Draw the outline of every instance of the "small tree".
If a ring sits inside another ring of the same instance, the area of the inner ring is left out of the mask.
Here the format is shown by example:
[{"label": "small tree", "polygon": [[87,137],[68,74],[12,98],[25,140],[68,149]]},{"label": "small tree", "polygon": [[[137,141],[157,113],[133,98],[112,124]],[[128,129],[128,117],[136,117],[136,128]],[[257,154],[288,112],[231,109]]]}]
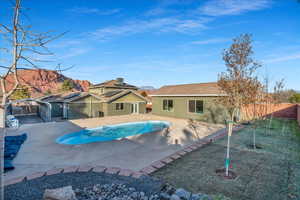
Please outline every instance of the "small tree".
[{"label": "small tree", "polygon": [[253,52],[251,43],[252,43],[251,35],[247,34],[243,34],[238,37],[234,39],[232,44],[228,49],[224,50],[223,55],[223,59],[225,63],[226,67],[226,72],[220,73],[218,81],[218,85],[222,91],[227,95],[219,98],[219,102],[225,106],[228,110],[230,115],[228,122],[228,140],[227,144],[226,165],[226,176],[230,175],[229,174],[230,156],[230,138],[232,133],[233,123],[238,114],[243,106],[249,102],[249,93],[248,89],[250,84],[252,84],[254,74],[256,70],[260,65],[252,59]]},{"label": "small tree", "polygon": [[300,103],[300,93],[296,93],[294,94],[289,98],[289,102],[294,103]]},{"label": "small tree", "polygon": [[148,95],[146,91],[142,91],[141,94],[143,97],[147,97]]},{"label": "small tree", "polygon": [[12,96],[11,94],[11,99],[16,100],[24,99],[29,98],[31,97],[29,96],[31,96],[28,88],[23,86],[22,86],[18,88],[13,92]]},{"label": "small tree", "polygon": [[[285,95],[287,95],[283,92],[284,86],[284,79],[282,79],[278,81],[277,80],[273,89],[273,93],[269,99],[270,100],[270,104],[272,104],[272,107],[276,107],[278,104],[282,103]],[[273,110],[271,110],[271,114],[269,119],[269,126],[268,130],[270,131],[272,123],[273,118],[273,114],[274,114]]]},{"label": "small tree", "polygon": [[66,79],[65,81],[64,79],[62,86],[61,87],[62,91],[69,91],[73,89],[74,88],[74,84],[70,79]]},{"label": "small tree", "polygon": [[253,77],[252,79],[249,79],[249,82],[247,90],[245,90],[249,93],[245,96],[248,97],[247,104],[248,108],[250,108],[251,112],[249,115],[248,120],[252,121],[253,145],[252,143],[254,149],[256,149],[256,129],[258,124],[257,120],[261,118],[260,117],[263,112],[262,108],[263,108],[264,97],[265,97],[264,93],[263,86],[260,82],[257,77]]},{"label": "small tree", "polygon": [[51,95],[52,93],[52,92],[49,88],[45,93],[45,95]]}]

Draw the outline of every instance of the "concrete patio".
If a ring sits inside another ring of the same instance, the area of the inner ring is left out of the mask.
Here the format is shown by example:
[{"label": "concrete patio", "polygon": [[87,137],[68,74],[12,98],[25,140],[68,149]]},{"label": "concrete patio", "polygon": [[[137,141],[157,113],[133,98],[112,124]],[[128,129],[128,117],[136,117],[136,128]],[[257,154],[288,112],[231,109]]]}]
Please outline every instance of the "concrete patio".
[{"label": "concrete patio", "polygon": [[[163,158],[206,136],[211,134],[224,127],[223,126],[210,124],[200,126],[197,135],[187,128],[187,120],[163,117],[149,114],[143,115],[129,115],[75,120],[59,122],[54,122],[34,124],[27,124],[23,125],[17,130],[8,130],[6,135],[17,135],[23,133],[28,133],[28,138],[22,146],[20,151],[14,161],[15,169],[5,174],[5,180],[27,175],[37,172],[50,170],[51,169],[76,165],[106,166],[123,168],[138,171],[154,162]],[[148,120],[162,120],[171,122],[170,134],[166,137],[164,132],[158,132],[134,136],[115,141],[93,143],[69,146],[55,143],[55,139],[62,135],[80,130],[84,128],[91,128],[103,125],[115,124],[136,121],[145,121]]]}]

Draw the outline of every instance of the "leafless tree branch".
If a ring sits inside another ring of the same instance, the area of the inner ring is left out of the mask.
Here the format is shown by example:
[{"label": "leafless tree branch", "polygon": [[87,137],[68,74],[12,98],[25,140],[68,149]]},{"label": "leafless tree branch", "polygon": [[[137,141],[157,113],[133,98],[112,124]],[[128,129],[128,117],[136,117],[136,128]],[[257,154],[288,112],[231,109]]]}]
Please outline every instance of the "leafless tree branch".
[{"label": "leafless tree branch", "polygon": [[[11,24],[9,25],[0,24],[0,33],[3,39],[7,42],[8,46],[1,47],[1,49],[8,53],[11,53],[12,58],[9,65],[0,65],[0,68],[6,70],[2,76],[0,76],[0,80],[2,95],[2,106],[5,105],[9,98],[18,87],[20,83],[19,81],[18,70],[21,69],[27,69],[26,67],[38,69],[42,69],[35,62],[50,62],[45,60],[38,59],[33,55],[39,55],[43,56],[48,55],[54,55],[47,49],[46,45],[56,39],[66,34],[67,32],[62,33],[57,35],[52,35],[53,31],[51,31],[40,33],[36,33],[31,30],[33,28],[29,25],[25,25],[21,23],[22,18],[20,16],[21,13],[24,18],[23,8],[21,8],[21,0],[15,0],[11,2],[14,8],[12,20]],[[10,86],[6,83],[8,76],[12,76],[14,81],[9,83]]]}]

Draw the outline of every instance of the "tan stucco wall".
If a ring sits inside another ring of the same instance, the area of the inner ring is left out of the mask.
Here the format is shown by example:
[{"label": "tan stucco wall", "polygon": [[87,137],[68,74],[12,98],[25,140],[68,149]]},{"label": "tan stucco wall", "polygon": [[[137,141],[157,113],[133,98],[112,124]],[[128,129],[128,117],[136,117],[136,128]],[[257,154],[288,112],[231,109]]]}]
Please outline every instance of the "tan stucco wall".
[{"label": "tan stucco wall", "polygon": [[[123,115],[127,115],[132,113],[132,103],[124,103],[124,109],[122,110],[116,110],[116,102],[112,102],[114,103],[105,103],[103,104],[104,108],[103,109],[105,113],[105,116],[110,116]],[[139,113],[142,114],[146,113],[146,104],[144,103],[139,103]]]},{"label": "tan stucco wall", "polygon": [[122,110],[116,110],[116,103],[111,103],[107,104],[107,111],[106,116],[124,115],[132,113],[131,112],[131,104],[129,103],[124,103],[124,109]]},{"label": "tan stucco wall", "polygon": [[[116,100],[111,103],[107,103],[101,102],[96,98],[92,96],[85,97],[72,102],[67,105],[69,106],[68,113],[68,118],[71,119],[82,118],[93,117],[97,117],[99,116],[99,112],[101,112],[106,116],[124,115],[131,114],[132,110],[132,103],[139,103],[139,113],[145,113],[146,111],[145,101],[137,95],[131,93],[129,94],[124,96]],[[122,110],[116,110],[116,103],[124,103],[124,109]]]},{"label": "tan stucco wall", "polygon": [[[217,105],[217,103],[213,100],[216,98],[212,97],[153,97],[152,100],[152,113],[158,115],[173,117],[180,118],[188,118],[200,120],[209,122],[218,123],[223,123],[226,118],[227,112],[222,106]],[[188,112],[188,100],[203,100],[204,102],[204,108],[203,113],[192,113]],[[163,101],[164,99],[168,99],[173,100],[173,107],[174,107],[173,111],[167,111],[163,110]]]},{"label": "tan stucco wall", "polygon": [[132,93],[129,93],[129,94],[119,98],[118,99],[114,101],[114,103],[119,102],[133,103],[138,102],[145,102],[146,104],[146,101],[140,97]]},{"label": "tan stucco wall", "polygon": [[102,103],[96,98],[92,96],[89,96],[82,98],[67,104],[69,108],[68,111],[68,118],[71,119],[80,118],[95,117],[99,117],[99,112],[103,112],[103,103]]},{"label": "tan stucco wall", "polygon": [[101,88],[90,88],[89,91],[90,93],[97,94],[102,94],[103,93],[103,89]]},{"label": "tan stucco wall", "polygon": [[141,114],[145,114],[146,112],[146,103],[139,103],[139,113]]}]

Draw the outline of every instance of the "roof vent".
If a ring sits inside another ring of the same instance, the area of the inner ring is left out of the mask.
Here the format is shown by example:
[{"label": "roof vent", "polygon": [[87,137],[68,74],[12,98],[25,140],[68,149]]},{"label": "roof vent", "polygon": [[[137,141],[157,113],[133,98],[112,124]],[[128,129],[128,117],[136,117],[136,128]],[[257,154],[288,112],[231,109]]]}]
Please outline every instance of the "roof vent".
[{"label": "roof vent", "polygon": [[117,83],[117,84],[122,85],[124,84],[124,78],[118,78],[116,79]]}]

